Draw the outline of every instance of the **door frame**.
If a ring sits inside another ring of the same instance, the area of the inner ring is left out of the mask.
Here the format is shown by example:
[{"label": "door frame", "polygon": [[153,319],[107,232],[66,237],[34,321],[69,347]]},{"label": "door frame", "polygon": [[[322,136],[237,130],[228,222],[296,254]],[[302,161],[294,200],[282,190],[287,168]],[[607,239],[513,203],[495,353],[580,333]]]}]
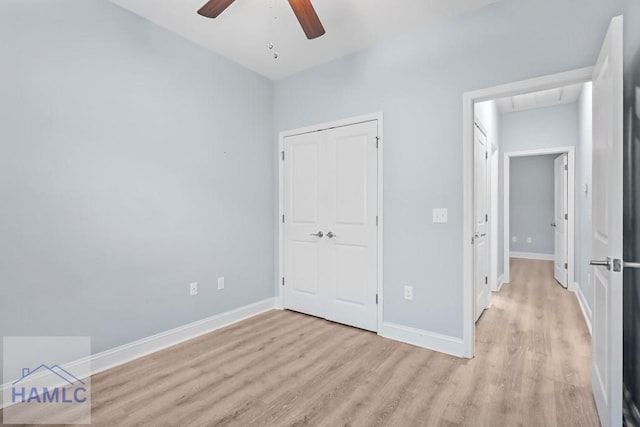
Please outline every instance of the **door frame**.
[{"label": "door frame", "polygon": [[282,284],[284,277],[284,230],[282,218],[284,214],[284,169],[283,164],[284,138],[309,133],[327,130],[338,127],[343,127],[368,122],[377,121],[379,143],[377,153],[377,195],[378,199],[377,208],[378,216],[377,239],[377,292],[378,296],[377,319],[377,333],[381,334],[382,328],[384,311],[383,260],[383,230],[384,226],[383,205],[383,153],[384,149],[383,112],[369,114],[347,118],[280,132],[278,140],[277,160],[278,164],[278,214],[276,218],[278,226],[277,259],[276,298],[275,308],[283,310]]},{"label": "door frame", "polygon": [[472,358],[474,354],[475,338],[474,306],[474,250],[472,241],[473,235],[473,217],[474,207],[473,203],[474,191],[474,140],[473,136],[475,103],[497,99],[520,94],[591,81],[594,66],[584,68],[506,84],[463,93],[462,143],[463,213],[462,217],[463,275],[463,290],[462,294],[463,302],[463,357]]},{"label": "door frame", "polygon": [[506,152],[504,154],[503,169],[503,212],[504,240],[503,245],[504,255],[504,283],[510,282],[510,196],[510,162],[512,158],[521,157],[526,157],[557,154],[558,155],[567,154],[568,160],[568,178],[567,209],[568,213],[567,228],[567,265],[568,263],[567,288],[570,291],[575,291],[575,261],[574,257],[575,251],[575,146],[567,146],[566,147],[548,148],[529,150]]}]

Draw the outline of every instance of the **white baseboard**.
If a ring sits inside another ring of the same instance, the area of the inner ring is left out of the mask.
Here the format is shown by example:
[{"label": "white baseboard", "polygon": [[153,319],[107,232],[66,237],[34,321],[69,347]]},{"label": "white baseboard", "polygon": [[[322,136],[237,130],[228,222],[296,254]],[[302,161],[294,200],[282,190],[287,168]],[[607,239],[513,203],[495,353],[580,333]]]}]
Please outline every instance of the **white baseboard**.
[{"label": "white baseboard", "polygon": [[[94,354],[90,358],[91,376],[129,362],[139,358],[181,343],[205,334],[241,321],[276,308],[276,298],[269,298],[264,300],[232,310],[141,339],[118,347]],[[63,365],[64,368],[73,372],[74,366],[86,364],[86,360],[79,360]],[[2,392],[10,390],[12,382],[2,383]]]},{"label": "white baseboard", "polygon": [[498,278],[497,283],[497,287],[495,292],[500,292],[504,283],[504,275],[500,275]]},{"label": "white baseboard", "polygon": [[588,304],[579,284],[575,282],[574,287],[574,291],[580,307],[588,329],[590,334],[592,334],[592,325],[591,321],[592,317],[592,311]]},{"label": "white baseboard", "polygon": [[420,347],[440,352],[459,357],[464,357],[464,344],[462,339],[414,328],[388,322],[384,322],[379,334],[386,338],[414,345]]},{"label": "white baseboard", "polygon": [[510,252],[510,257],[513,258],[518,258],[538,260],[543,260],[552,261],[555,259],[555,255],[553,254],[534,253],[522,252],[512,252],[514,251]]}]

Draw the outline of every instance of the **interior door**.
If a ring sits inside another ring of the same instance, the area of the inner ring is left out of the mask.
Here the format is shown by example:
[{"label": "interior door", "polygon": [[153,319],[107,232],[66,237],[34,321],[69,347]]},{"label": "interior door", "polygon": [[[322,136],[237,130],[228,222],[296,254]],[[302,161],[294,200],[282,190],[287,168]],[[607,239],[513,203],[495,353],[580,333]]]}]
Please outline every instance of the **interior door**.
[{"label": "interior door", "polygon": [[487,138],[484,132],[476,124],[474,133],[475,173],[475,193],[474,197],[475,213],[474,257],[475,261],[475,294],[476,298],[475,311],[475,321],[479,319],[482,313],[488,306],[490,292],[488,282],[488,237],[487,237],[488,225],[487,164],[488,157],[487,144]]},{"label": "interior door", "polygon": [[323,250],[324,230],[326,230],[326,208],[328,199],[323,184],[326,174],[325,160],[326,156],[326,133],[316,132],[284,138],[284,149],[287,157],[284,166],[284,203],[285,207],[284,236],[284,271],[285,281],[283,289],[283,303],[285,308],[323,317],[327,310],[327,296],[323,289],[326,278],[323,265],[327,263],[326,254]]},{"label": "interior door", "polygon": [[594,301],[593,305],[592,366],[592,388],[602,426],[622,426],[622,276],[620,265],[623,253],[623,60],[623,17],[617,17],[612,20],[593,75],[593,213],[593,275]]},{"label": "interior door", "polygon": [[363,123],[289,137],[284,139],[284,232],[283,236],[284,260],[283,307],[367,330],[377,331],[377,289],[378,285],[377,268],[378,247],[377,236],[378,173],[377,146],[378,127],[377,120]]},{"label": "interior door", "polygon": [[327,181],[329,199],[328,208],[326,245],[328,264],[326,268],[330,312],[325,316],[330,320],[377,332],[377,227],[376,223],[377,207],[377,121],[331,129],[327,132],[326,145],[328,174]]},{"label": "interior door", "polygon": [[555,158],[554,165],[554,221],[552,225],[554,229],[554,253],[555,251],[554,274],[555,278],[563,287],[567,288],[568,284],[568,235],[567,231],[568,225],[568,157],[565,153]]}]

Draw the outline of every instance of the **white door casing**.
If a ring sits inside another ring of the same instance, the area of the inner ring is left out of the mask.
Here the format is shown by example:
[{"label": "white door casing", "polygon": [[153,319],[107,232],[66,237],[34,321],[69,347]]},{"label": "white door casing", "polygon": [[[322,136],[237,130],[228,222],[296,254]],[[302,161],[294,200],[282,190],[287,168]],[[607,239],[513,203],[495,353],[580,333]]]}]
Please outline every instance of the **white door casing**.
[{"label": "white door casing", "polygon": [[283,307],[368,330],[378,331],[378,311],[377,300],[378,278],[378,237],[377,220],[378,198],[378,152],[377,147],[378,125],[376,120],[347,126],[341,126],[327,130],[284,137],[285,156],[283,178],[284,184],[283,269],[286,283],[283,287]]},{"label": "white door casing", "polygon": [[554,232],[554,277],[563,287],[568,288],[568,241],[567,243],[568,234],[568,158],[567,154],[563,154],[554,159],[554,217],[552,225]]},{"label": "white door casing", "polygon": [[593,161],[592,206],[593,241],[592,254],[596,264],[606,264],[592,267],[593,290],[592,347],[592,388],[601,423],[605,427],[622,426],[622,273],[613,261],[621,262],[623,253],[623,64],[623,21],[621,16],[612,20],[596,65],[593,76]]},{"label": "white door casing", "polygon": [[474,196],[475,214],[474,218],[475,230],[474,236],[475,278],[475,322],[479,319],[483,311],[488,307],[490,292],[488,281],[488,256],[489,252],[488,243],[488,208],[487,175],[487,164],[488,156],[487,137],[483,130],[476,124],[474,136],[475,144],[475,162],[474,166],[475,176],[475,187]]}]

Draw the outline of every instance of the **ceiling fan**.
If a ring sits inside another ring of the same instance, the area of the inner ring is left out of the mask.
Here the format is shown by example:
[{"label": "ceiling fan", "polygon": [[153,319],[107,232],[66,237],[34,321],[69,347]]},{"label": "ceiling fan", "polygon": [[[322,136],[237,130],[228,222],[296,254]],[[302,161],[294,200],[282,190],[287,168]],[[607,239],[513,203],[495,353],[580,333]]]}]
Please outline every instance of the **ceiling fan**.
[{"label": "ceiling fan", "polygon": [[[308,39],[314,39],[325,34],[325,30],[310,0],[288,0],[291,7]],[[198,10],[198,14],[210,18],[216,18],[228,7],[236,0],[209,0],[202,8]]]}]

